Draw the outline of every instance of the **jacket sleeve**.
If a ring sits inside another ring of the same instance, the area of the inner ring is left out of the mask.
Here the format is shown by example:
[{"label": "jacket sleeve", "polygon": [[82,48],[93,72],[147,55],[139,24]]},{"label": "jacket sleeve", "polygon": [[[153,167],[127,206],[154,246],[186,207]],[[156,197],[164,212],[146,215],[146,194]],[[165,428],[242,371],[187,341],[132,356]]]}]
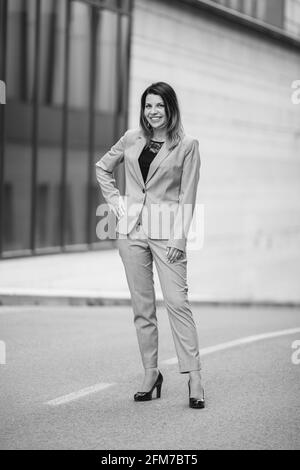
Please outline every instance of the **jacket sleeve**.
[{"label": "jacket sleeve", "polygon": [[200,167],[201,163],[199,151],[199,144],[197,140],[193,140],[192,145],[184,159],[181,181],[178,210],[175,217],[172,235],[168,241],[167,246],[170,247],[174,247],[185,252],[186,248],[186,243],[189,229],[192,221],[196,200],[198,183],[200,176]]},{"label": "jacket sleeve", "polygon": [[96,163],[96,177],[101,189],[103,195],[107,203],[112,205],[117,209],[119,202],[120,193],[116,186],[116,182],[113,173],[114,170],[118,165],[124,161],[124,155],[126,136],[126,132],[113,147]]}]

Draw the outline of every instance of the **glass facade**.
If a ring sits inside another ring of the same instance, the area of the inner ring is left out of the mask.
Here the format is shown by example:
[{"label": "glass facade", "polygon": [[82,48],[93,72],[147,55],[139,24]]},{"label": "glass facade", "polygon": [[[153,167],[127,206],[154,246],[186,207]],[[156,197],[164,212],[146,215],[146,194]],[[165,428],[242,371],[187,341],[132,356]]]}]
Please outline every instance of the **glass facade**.
[{"label": "glass facade", "polygon": [[[102,201],[94,173],[94,162],[119,136],[127,127],[129,57],[132,2],[128,0],[0,0],[0,79],[6,83],[6,104],[0,106],[0,196],[0,253],[3,257],[93,246],[98,243],[95,232],[96,222],[96,207]],[[122,185],[122,168],[116,176]]]},{"label": "glass facade", "polygon": [[[267,24],[284,30],[290,34],[291,30],[289,22],[291,21],[289,12],[293,9],[296,10],[296,5],[290,6],[291,3],[298,4],[298,9],[300,6],[300,0],[213,0],[214,2],[230,9],[234,10],[261,21]],[[298,28],[298,37],[300,37],[300,31]],[[299,16],[298,17],[298,25],[300,25]]]}]

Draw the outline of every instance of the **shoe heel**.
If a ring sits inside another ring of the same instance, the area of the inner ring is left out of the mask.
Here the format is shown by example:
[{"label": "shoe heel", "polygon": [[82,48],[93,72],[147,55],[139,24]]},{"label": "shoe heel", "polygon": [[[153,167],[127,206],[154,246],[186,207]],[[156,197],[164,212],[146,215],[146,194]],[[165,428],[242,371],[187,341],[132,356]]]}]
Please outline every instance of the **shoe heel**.
[{"label": "shoe heel", "polygon": [[161,394],[161,390],[163,379],[163,377],[160,371],[156,381],[153,386],[149,392],[137,392],[134,396],[134,400],[137,401],[147,401],[152,400],[152,394],[156,388],[157,399],[158,398],[160,398]]},{"label": "shoe heel", "polygon": [[196,398],[191,397],[190,394],[191,394],[190,389],[190,380],[188,381],[189,397],[189,407],[192,408],[201,409],[205,408],[205,404],[204,389],[203,390],[203,397],[202,399]]}]

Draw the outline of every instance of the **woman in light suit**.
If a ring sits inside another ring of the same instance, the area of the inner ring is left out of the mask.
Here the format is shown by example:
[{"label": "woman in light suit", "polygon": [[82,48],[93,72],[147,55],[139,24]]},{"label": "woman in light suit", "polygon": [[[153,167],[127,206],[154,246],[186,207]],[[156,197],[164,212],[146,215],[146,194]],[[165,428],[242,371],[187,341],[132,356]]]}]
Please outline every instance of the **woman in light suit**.
[{"label": "woman in light suit", "polygon": [[[139,392],[134,395],[134,401],[144,401],[151,400],[153,391],[160,397],[163,377],[158,368],[158,335],[153,277],[153,259],[156,266],[170,323],[175,345],[180,373],[189,375],[189,406],[193,408],[205,408],[204,391],[201,383],[199,350],[197,332],[187,296],[187,273],[186,240],[194,209],[199,178],[200,160],[198,141],[184,134],[176,94],[172,87],[164,82],[157,82],[148,87],[141,97],[140,128],[127,131],[121,138],[96,164],[96,175],[105,199],[118,220],[118,248],[124,267],[131,296],[136,330],[145,376]],[[121,197],[112,172],[120,162],[124,162],[126,184],[125,199]]]}]

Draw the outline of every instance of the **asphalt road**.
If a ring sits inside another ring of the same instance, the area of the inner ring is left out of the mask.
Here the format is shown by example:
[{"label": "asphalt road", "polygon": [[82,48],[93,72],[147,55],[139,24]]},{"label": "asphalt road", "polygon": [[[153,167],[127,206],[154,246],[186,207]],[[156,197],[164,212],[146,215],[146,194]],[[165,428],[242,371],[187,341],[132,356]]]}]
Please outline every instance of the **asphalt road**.
[{"label": "asphalt road", "polygon": [[[300,339],[300,331],[273,337],[254,337],[250,343],[233,344],[209,350],[207,348],[243,338],[300,327],[300,311],[296,309],[270,308],[222,308],[204,307],[193,309],[199,333],[200,345],[203,352],[202,365],[207,407],[203,410],[193,410],[188,407],[187,376],[178,374],[177,364],[168,361],[176,356],[166,313],[163,308],[158,310],[160,338],[160,368],[164,376],[161,399],[145,403],[134,403],[133,394],[138,390],[143,374],[130,308],[124,307],[25,307],[2,307],[0,311],[0,339],[6,344],[6,364],[0,364],[0,449],[7,449],[178,449],[300,449],[300,365],[292,362],[293,342]],[[62,397],[65,402],[53,401]],[[82,389],[85,396],[77,395]]]}]

